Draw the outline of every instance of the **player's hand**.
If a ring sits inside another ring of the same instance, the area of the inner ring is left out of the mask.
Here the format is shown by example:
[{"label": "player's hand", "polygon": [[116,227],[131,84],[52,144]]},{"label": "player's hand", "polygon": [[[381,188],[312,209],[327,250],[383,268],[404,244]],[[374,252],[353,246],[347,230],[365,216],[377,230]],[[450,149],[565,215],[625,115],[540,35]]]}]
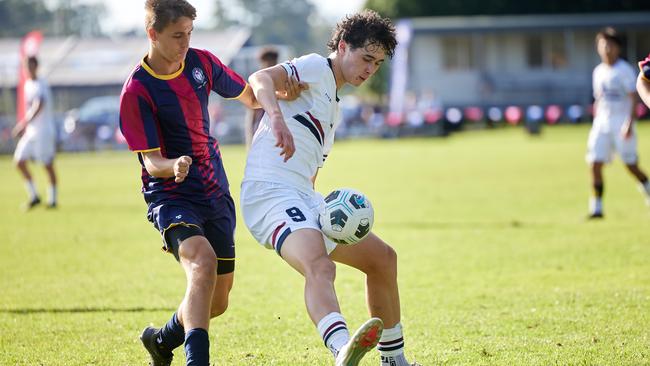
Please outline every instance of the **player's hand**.
[{"label": "player's hand", "polygon": [[13,128],[11,132],[11,136],[15,139],[21,137],[23,134],[25,130],[26,126],[26,124],[21,122],[18,122]]},{"label": "player's hand", "polygon": [[293,155],[295,151],[293,137],[286,124],[281,114],[278,114],[271,117],[271,128],[274,135],[276,139],[276,147],[280,147],[281,151],[280,156],[284,155],[284,162],[288,161]]},{"label": "player's hand", "polygon": [[646,58],[638,63],[640,71],[645,79],[650,81],[650,56],[649,54]]},{"label": "player's hand", "polygon": [[192,163],[191,157],[187,156],[181,156],[174,162],[173,169],[176,183],[180,183],[184,181],[187,176],[189,172],[190,166]]},{"label": "player's hand", "polygon": [[284,87],[285,91],[276,91],[276,97],[281,100],[292,101],[298,98],[303,91],[309,89],[308,83],[298,81],[292,74],[287,80]]},{"label": "player's hand", "polygon": [[621,136],[626,140],[632,137],[633,135],[633,131],[632,124],[630,123],[624,123],[622,127],[621,128]]}]

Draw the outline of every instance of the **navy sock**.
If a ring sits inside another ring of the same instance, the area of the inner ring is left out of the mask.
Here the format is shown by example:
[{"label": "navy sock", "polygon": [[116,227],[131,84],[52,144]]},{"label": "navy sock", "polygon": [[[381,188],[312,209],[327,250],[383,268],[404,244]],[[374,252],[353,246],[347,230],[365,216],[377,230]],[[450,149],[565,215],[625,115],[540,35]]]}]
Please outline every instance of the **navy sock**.
[{"label": "navy sock", "polygon": [[205,329],[199,328],[194,328],[187,332],[185,339],[186,366],[209,366],[209,338],[208,333]]},{"label": "navy sock", "polygon": [[156,342],[159,350],[163,355],[170,356],[172,351],[184,343],[185,339],[185,333],[183,327],[178,320],[177,314],[175,312],[172,317],[158,332],[157,337],[160,341]]}]

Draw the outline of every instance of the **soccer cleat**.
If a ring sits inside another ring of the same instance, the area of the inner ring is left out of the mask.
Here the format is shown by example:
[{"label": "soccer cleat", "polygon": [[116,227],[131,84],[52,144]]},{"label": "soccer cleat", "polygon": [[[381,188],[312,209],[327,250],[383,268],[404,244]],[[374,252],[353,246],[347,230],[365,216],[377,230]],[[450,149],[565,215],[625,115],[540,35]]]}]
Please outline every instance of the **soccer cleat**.
[{"label": "soccer cleat", "polygon": [[358,365],[360,361],[366,353],[375,347],[380,340],[383,329],[383,322],[378,318],[371,318],[362,325],[354,334],[346,345],[341,349],[336,358],[335,366],[354,366]]},{"label": "soccer cleat", "polygon": [[144,347],[148,352],[150,356],[149,366],[170,366],[172,362],[173,358],[173,354],[168,357],[163,356],[160,352],[156,343],[157,341],[156,332],[159,331],[155,328],[148,326],[143,331],[140,337]]},{"label": "soccer cleat", "polygon": [[24,209],[27,211],[30,210],[41,203],[40,197],[36,196],[24,205]]},{"label": "soccer cleat", "polygon": [[604,218],[604,216],[602,212],[594,212],[587,217],[589,220],[600,219]]},{"label": "soccer cleat", "polygon": [[57,207],[57,203],[55,202],[51,202],[46,205],[46,209],[56,209]]}]

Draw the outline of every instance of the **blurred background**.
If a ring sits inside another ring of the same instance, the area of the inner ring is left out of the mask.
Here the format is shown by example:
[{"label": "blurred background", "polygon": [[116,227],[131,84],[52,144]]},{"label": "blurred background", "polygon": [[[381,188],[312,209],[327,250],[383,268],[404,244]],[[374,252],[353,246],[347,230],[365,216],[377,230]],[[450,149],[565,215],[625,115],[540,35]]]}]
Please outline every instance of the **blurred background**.
[{"label": "blurred background", "polygon": [[[632,63],[650,53],[650,1],[561,1],[557,0],[525,2],[510,0],[472,1],[440,0],[341,0],[322,2],[303,0],[196,0],[190,2],[198,9],[192,46],[210,50],[245,77],[259,68],[257,56],[261,47],[273,45],[280,51],[280,61],[309,52],[325,53],[330,30],[339,18],[363,8],[370,8],[394,19],[398,29],[400,44],[393,59],[380,70],[380,74],[353,94],[347,89],[341,92],[344,123],[338,133],[338,137],[372,136],[388,138],[416,135],[443,136],[469,129],[520,126],[532,134],[540,133],[544,125],[590,123],[592,110],[591,72],[599,60],[594,48],[594,33],[606,26],[614,26],[624,37],[623,57]],[[82,0],[0,0],[0,153],[10,154],[16,145],[9,135],[16,118],[16,97],[21,43],[30,32],[36,31],[42,38],[38,52],[42,74],[49,82],[52,89],[60,151],[79,151],[127,148],[118,128],[119,95],[123,82],[148,49],[143,23],[143,1],[125,0],[104,1]],[[243,109],[239,103],[224,103],[216,96],[211,102],[212,133],[224,144],[244,142]],[[648,115],[648,109],[639,103],[636,114],[642,118]]]}]

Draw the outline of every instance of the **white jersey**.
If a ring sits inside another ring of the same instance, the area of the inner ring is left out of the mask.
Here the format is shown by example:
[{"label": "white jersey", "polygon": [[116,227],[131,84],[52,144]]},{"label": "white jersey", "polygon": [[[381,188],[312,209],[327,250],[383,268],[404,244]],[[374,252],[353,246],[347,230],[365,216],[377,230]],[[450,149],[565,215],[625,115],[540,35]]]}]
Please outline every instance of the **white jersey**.
[{"label": "white jersey", "polygon": [[40,112],[28,123],[24,134],[19,141],[14,152],[14,161],[36,160],[47,164],[51,163],[55,156],[56,132],[52,112],[52,100],[49,88],[46,82],[42,79],[33,80],[29,79],[25,82],[24,89],[24,97],[26,112],[30,109],[34,101],[39,99],[42,104]]},{"label": "white jersey", "polygon": [[309,85],[309,89],[302,92],[298,99],[291,101],[278,101],[285,121],[293,137],[296,150],[292,158],[284,163],[284,157],[280,155],[281,149],[275,146],[276,140],[271,130],[268,114],[264,116],[254,137],[247,160],[243,181],[259,181],[279,183],[294,187],[303,192],[314,191],[311,179],[322,166],[332,146],[336,129],[340,122],[340,117],[335,78],[328,59],[316,54],[309,54],[281,64],[288,74]]},{"label": "white jersey", "polygon": [[24,85],[24,91],[25,111],[29,110],[35,100],[39,99],[42,104],[41,110],[29,123],[26,128],[25,135],[41,135],[49,137],[55,137],[55,131],[53,119],[51,97],[49,87],[45,80],[40,78],[35,80],[27,79]]},{"label": "white jersey", "polygon": [[623,60],[619,59],[612,66],[605,63],[600,64],[593,70],[593,87],[594,97],[597,103],[593,127],[604,133],[614,132],[618,132],[627,118],[629,118],[632,108],[632,102],[628,94],[635,92],[636,88],[636,73],[630,65]]}]

